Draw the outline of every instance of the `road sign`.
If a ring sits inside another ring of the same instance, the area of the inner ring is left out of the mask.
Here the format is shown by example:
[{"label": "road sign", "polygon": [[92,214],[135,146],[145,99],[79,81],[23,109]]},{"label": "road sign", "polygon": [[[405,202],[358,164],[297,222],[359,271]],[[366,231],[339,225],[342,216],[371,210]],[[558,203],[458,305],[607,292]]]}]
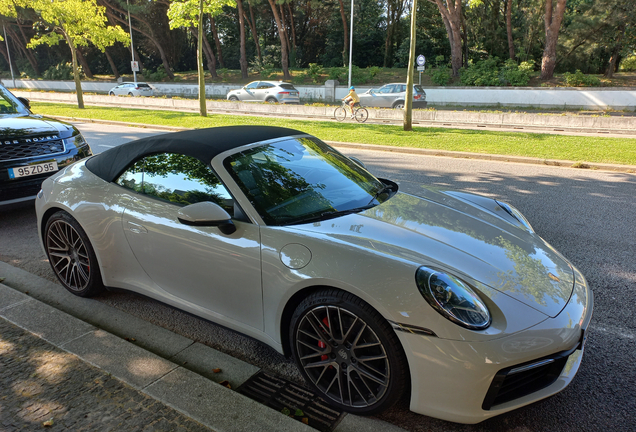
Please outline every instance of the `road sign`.
[{"label": "road sign", "polygon": [[421,72],[424,71],[425,71],[425,66],[419,66],[418,65],[417,70]]},{"label": "road sign", "polygon": [[138,61],[131,61],[131,68],[133,72],[138,72],[139,70],[139,65]]},{"label": "road sign", "polygon": [[416,60],[417,65],[420,66],[424,66],[426,61],[425,56],[423,55],[419,55]]}]

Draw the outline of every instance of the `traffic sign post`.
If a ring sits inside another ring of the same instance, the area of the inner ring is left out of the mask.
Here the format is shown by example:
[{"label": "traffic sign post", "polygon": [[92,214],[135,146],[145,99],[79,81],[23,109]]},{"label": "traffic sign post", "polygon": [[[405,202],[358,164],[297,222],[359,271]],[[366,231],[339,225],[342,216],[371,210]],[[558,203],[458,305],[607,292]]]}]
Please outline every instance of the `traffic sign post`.
[{"label": "traffic sign post", "polygon": [[425,69],[425,64],[426,60],[424,55],[420,55],[416,58],[417,68],[417,69],[419,73],[419,85],[421,85],[421,81],[422,73]]}]

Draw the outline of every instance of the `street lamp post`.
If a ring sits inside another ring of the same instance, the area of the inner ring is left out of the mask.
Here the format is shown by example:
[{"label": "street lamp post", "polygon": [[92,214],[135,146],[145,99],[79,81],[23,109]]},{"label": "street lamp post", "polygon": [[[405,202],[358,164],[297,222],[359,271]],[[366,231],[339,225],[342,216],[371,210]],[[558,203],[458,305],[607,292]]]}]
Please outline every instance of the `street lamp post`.
[{"label": "street lamp post", "polygon": [[354,4],[354,0],[351,0],[351,9],[350,16],[351,14],[350,23],[350,38],[349,61],[349,65],[348,84],[349,89],[352,85],[352,55],[353,33],[353,20]]},{"label": "street lamp post", "polygon": [[131,68],[133,72],[134,81],[135,85],[137,82],[136,75],[136,71],[134,65],[135,61],[134,50],[133,39],[131,22],[131,18],[129,8],[129,0],[127,0],[128,14],[129,27],[131,44],[131,53],[132,57]]}]

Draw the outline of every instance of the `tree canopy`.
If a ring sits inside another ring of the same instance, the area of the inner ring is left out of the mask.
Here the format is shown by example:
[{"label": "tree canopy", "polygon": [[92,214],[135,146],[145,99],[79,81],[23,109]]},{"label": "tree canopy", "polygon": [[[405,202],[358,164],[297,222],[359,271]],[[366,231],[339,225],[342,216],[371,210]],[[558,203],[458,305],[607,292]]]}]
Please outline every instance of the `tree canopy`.
[{"label": "tree canopy", "polygon": [[[129,9],[125,0],[0,0],[0,19],[5,26],[14,68],[26,76],[37,77],[72,61],[72,43],[77,49],[77,59],[87,77],[97,73],[117,76],[130,73],[130,52],[124,35],[129,31],[127,13],[130,9],[135,52],[146,80],[174,79],[174,72],[196,70],[199,21],[202,34],[202,51],[212,78],[217,78],[217,68],[241,69],[245,78],[247,68],[253,71],[305,68],[312,64],[328,67],[343,67],[348,60],[348,39],[351,2],[340,0],[205,0],[201,17],[199,13],[199,0],[129,0]],[[457,76],[470,65],[490,58],[534,65],[537,72],[543,64],[557,73],[575,72],[612,74],[636,55],[636,0],[422,0],[417,3],[416,26],[416,53],[425,55],[432,63]],[[360,67],[406,67],[409,60],[411,0],[354,0],[353,65]],[[7,48],[0,48],[0,68],[9,71]]]}]

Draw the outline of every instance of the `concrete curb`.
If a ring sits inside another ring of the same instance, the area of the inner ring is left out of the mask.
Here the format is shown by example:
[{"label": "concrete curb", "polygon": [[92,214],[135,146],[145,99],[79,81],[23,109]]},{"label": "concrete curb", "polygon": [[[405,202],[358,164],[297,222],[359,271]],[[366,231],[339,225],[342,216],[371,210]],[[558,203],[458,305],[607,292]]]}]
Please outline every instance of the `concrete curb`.
[{"label": "concrete curb", "polygon": [[[227,380],[235,389],[260,369],[254,366],[118,310],[98,301],[76,297],[66,291],[63,287],[0,261],[0,277],[5,278],[0,285],[0,317],[41,338],[53,345],[108,373],[139,391],[171,407],[197,422],[218,432],[259,430],[265,432],[314,431],[316,430],[216,383]],[[376,419],[360,417],[347,414],[333,432],[373,431],[404,432],[401,428]],[[209,372],[214,368],[220,368],[223,372],[216,374]]]}]

